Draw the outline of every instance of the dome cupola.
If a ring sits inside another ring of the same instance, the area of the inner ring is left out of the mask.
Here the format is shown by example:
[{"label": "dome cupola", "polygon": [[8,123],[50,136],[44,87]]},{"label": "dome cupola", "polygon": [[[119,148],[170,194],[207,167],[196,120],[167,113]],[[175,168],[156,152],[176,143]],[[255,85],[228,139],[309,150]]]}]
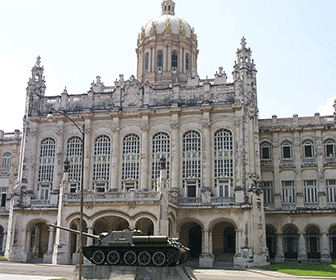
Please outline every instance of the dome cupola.
[{"label": "dome cupola", "polygon": [[187,81],[188,76],[195,76],[197,73],[197,63],[198,49],[197,36],[194,31],[186,21],[180,18],[175,15],[175,2],[171,0],[163,0],[161,6],[161,16],[155,18],[149,21],[141,30],[138,37],[137,48],[137,78],[142,82],[148,81],[152,83],[158,83],[167,81],[182,82]]}]

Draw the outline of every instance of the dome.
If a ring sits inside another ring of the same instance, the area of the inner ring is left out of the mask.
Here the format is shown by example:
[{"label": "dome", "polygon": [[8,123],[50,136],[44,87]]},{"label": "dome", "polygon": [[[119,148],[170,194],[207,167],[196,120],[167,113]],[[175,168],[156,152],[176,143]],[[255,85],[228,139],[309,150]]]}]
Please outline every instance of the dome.
[{"label": "dome", "polygon": [[161,34],[165,32],[173,34],[178,35],[180,34],[189,38],[191,37],[192,33],[192,29],[188,23],[184,20],[174,15],[166,14],[164,14],[160,16],[153,19],[146,24],[144,28],[145,33],[145,37],[147,37],[153,35],[153,30],[157,34]]}]

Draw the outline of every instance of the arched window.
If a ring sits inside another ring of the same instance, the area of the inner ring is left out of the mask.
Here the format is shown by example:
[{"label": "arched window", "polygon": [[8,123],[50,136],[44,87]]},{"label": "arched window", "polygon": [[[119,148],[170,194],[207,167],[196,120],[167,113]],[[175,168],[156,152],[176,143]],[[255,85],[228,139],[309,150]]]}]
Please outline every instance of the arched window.
[{"label": "arched window", "polygon": [[330,140],[325,141],[324,146],[324,153],[326,157],[335,157],[335,142],[333,140],[329,139]]},{"label": "arched window", "polygon": [[149,53],[146,53],[145,56],[145,64],[144,62],[145,68],[144,67],[145,73],[148,73],[149,71]]},{"label": "arched window", "polygon": [[170,164],[170,138],[168,134],[166,133],[160,132],[162,133],[158,133],[153,136],[152,145],[152,189],[154,189],[156,185],[157,179],[159,178],[160,174],[160,160],[162,156],[164,156],[166,160],[166,164],[167,178],[169,178]]},{"label": "arched window", "polygon": [[190,58],[189,54],[186,54],[185,59],[185,70],[186,74],[190,74]]},{"label": "arched window", "polygon": [[263,142],[260,146],[260,155],[262,160],[268,160],[272,159],[272,148],[271,144],[267,142]]},{"label": "arched window", "polygon": [[178,56],[176,51],[173,51],[171,55],[171,63],[172,71],[173,73],[177,73],[178,61]]},{"label": "arched window", "polygon": [[158,73],[162,73],[163,69],[163,51],[161,50],[160,49],[157,53],[157,71]]},{"label": "arched window", "polygon": [[296,229],[291,227],[288,227],[284,232],[283,236],[284,240],[284,249],[285,259],[296,259],[297,257],[297,247],[298,235]]},{"label": "arched window", "polygon": [[200,186],[201,182],[201,140],[200,133],[196,131],[189,131],[184,134],[183,139],[183,148],[182,146],[183,156],[182,171],[183,187],[185,191],[185,195],[188,197],[198,197],[198,190]]},{"label": "arched window", "polygon": [[11,162],[11,154],[9,153],[5,153],[2,158],[2,168],[10,168]]},{"label": "arched window", "polygon": [[331,228],[329,232],[330,243],[330,247],[331,251],[330,249],[332,259],[336,259],[336,226],[335,226]]},{"label": "arched window", "polygon": [[311,227],[307,229],[306,234],[306,241],[307,255],[308,259],[319,259],[320,257],[320,231],[315,227]]},{"label": "arched window", "polygon": [[139,176],[140,154],[140,140],[138,135],[134,134],[130,134],[125,137],[123,141],[122,168],[122,177],[121,175],[122,183],[122,189],[128,191],[132,189],[138,189],[139,183]]},{"label": "arched window", "polygon": [[217,191],[217,195],[220,197],[229,197],[233,196],[233,139],[231,131],[224,129],[222,129],[215,132],[214,137],[214,183],[216,187]]},{"label": "arched window", "polygon": [[281,144],[281,155],[282,159],[292,159],[292,144],[290,142],[286,141]]},{"label": "arched window", "polygon": [[314,146],[313,142],[312,142],[308,140],[307,140],[303,142],[302,147],[302,154],[304,158],[310,158],[314,157]]},{"label": "arched window", "polygon": [[82,139],[78,137],[73,137],[67,141],[67,147],[66,156],[70,163],[69,176],[70,188],[70,192],[73,193],[77,192],[79,188],[80,184],[81,173],[82,151]]},{"label": "arched window", "polygon": [[109,185],[110,167],[110,148],[111,144],[110,139],[108,136],[103,135],[98,137],[95,141],[94,151],[94,155],[93,162],[94,160],[93,169],[93,187],[96,192],[103,192],[107,191]]},{"label": "arched window", "polygon": [[55,141],[51,138],[46,138],[41,141],[40,153],[39,162],[39,170],[38,174],[39,190],[40,199],[49,199],[49,194],[52,188],[54,168],[55,154]]}]

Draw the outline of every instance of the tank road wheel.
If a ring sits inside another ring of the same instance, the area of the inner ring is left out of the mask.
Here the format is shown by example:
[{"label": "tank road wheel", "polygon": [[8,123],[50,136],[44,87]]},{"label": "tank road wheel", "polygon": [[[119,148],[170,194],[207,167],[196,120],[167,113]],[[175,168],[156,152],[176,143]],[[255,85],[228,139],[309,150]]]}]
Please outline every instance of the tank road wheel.
[{"label": "tank road wheel", "polygon": [[131,251],[127,251],[124,255],[124,262],[128,265],[132,265],[136,263],[137,258],[135,252]]},{"label": "tank road wheel", "polygon": [[95,251],[92,256],[92,260],[94,264],[99,265],[104,263],[105,257],[104,253],[100,250],[96,251]]},{"label": "tank road wheel", "polygon": [[116,251],[110,251],[107,256],[107,260],[109,264],[114,265],[115,265],[119,262],[120,258],[120,254]]},{"label": "tank road wheel", "polygon": [[150,254],[146,251],[141,251],[138,256],[138,263],[143,266],[145,266],[149,264],[151,260],[151,258]]},{"label": "tank road wheel", "polygon": [[157,266],[161,266],[165,263],[166,259],[165,254],[163,252],[159,251],[153,254],[152,259],[153,263]]}]

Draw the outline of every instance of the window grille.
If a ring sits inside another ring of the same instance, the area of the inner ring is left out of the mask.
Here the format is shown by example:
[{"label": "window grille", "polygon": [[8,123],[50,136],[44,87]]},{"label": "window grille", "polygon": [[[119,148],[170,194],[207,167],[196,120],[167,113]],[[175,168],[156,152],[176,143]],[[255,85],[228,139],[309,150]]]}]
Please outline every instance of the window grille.
[{"label": "window grille", "polygon": [[325,141],[324,146],[324,153],[326,157],[335,157],[335,143],[334,141],[329,139],[330,140]]},{"label": "window grille", "polygon": [[189,54],[186,54],[185,61],[185,69],[187,74],[191,73],[190,72],[190,58]]},{"label": "window grille", "polygon": [[163,51],[161,50],[159,50],[157,54],[157,69],[159,73],[162,72],[163,66]]},{"label": "window grille", "polygon": [[287,253],[293,253],[297,252],[297,245],[298,235],[296,229],[289,227],[284,232],[283,236],[285,245],[284,247],[284,251]]},{"label": "window grille", "polygon": [[306,244],[307,252],[310,253],[315,253],[320,252],[320,232],[317,228],[313,227],[311,227],[307,230],[306,235]]},{"label": "window grille", "polygon": [[123,190],[129,191],[131,189],[137,189],[139,185],[139,176],[140,154],[140,141],[139,137],[135,134],[130,134],[125,137],[123,141],[122,167],[122,186]]},{"label": "window grille", "polygon": [[171,64],[173,72],[174,72],[175,69],[175,73],[177,71],[178,63],[178,56],[176,52],[177,51],[173,51],[171,57],[171,63],[173,64]]},{"label": "window grille", "polygon": [[94,151],[94,155],[93,159],[94,161],[93,168],[93,187],[97,192],[97,185],[99,185],[99,191],[102,191],[103,187],[102,186],[103,184],[105,192],[108,189],[110,172],[110,147],[111,145],[110,138],[104,135],[99,137],[95,141]]},{"label": "window grille", "polygon": [[283,159],[291,159],[292,157],[292,144],[289,142],[284,142],[283,144],[282,142],[281,149],[281,155]]},{"label": "window grille", "polygon": [[2,158],[2,167],[5,168],[10,168],[11,162],[11,154],[9,153],[5,153]]},{"label": "window grille", "polygon": [[50,183],[47,185],[52,187],[54,169],[55,153],[55,142],[52,138],[47,138],[41,141],[40,153],[39,164],[38,178],[38,182]]},{"label": "window grille", "polygon": [[314,157],[314,146],[312,142],[310,141],[305,141],[302,146],[302,151],[304,159],[305,158],[310,158]]},{"label": "window grille", "polygon": [[260,149],[261,147],[260,152],[261,150],[260,156],[261,154],[261,159],[267,160],[272,159],[272,155],[271,150],[272,152],[271,145],[271,144],[267,142],[263,142],[265,143],[262,143]]},{"label": "window grille", "polygon": [[[215,132],[214,137],[214,184],[217,190],[217,195],[220,196],[229,196],[229,197],[233,196],[233,139],[231,131],[222,129]],[[229,184],[227,186],[225,182]]]},{"label": "window grille", "polygon": [[182,170],[183,188],[185,188],[186,196],[188,195],[188,181],[193,182],[189,179],[195,179],[196,185],[196,192],[198,195],[198,189],[200,185],[201,175],[201,142],[200,133],[196,131],[189,131],[184,134],[183,138],[182,157],[183,157]]},{"label": "window grille", "polygon": [[327,201],[330,203],[336,203],[336,180],[334,179],[328,179],[327,181],[326,179],[327,195]]},{"label": "window grille", "polygon": [[316,180],[304,180],[304,193],[305,203],[317,203],[318,201],[318,197],[316,184]]},{"label": "window grille", "polygon": [[69,176],[69,181],[74,183],[75,182],[80,182],[81,173],[82,151],[82,139],[78,137],[72,137],[67,143],[67,149],[66,156],[68,159],[70,163]]},{"label": "window grille", "polygon": [[160,174],[160,160],[162,156],[164,156],[166,160],[166,166],[167,178],[171,177],[170,176],[170,138],[168,134],[162,132],[157,134],[156,133],[153,137],[152,142],[152,189],[154,189],[156,185],[157,179],[159,178]]},{"label": "window grille", "polygon": [[273,182],[271,181],[263,181],[262,184],[263,191],[264,197],[264,204],[267,205],[272,205],[273,203]]},{"label": "window grille", "polygon": [[282,203],[285,204],[294,204],[295,202],[295,194],[294,181],[282,181]]}]

